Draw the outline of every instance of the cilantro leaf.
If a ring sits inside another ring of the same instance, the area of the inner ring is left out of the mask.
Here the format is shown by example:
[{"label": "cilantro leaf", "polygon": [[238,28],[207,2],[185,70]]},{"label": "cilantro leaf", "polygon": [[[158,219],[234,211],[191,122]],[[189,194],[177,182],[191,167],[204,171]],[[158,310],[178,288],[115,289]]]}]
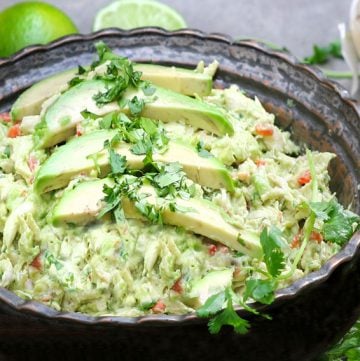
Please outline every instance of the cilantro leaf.
[{"label": "cilantro leaf", "polygon": [[197,309],[196,314],[200,317],[204,318],[213,316],[208,323],[209,332],[212,334],[216,334],[220,332],[221,328],[225,325],[233,327],[236,333],[244,334],[248,332],[249,327],[249,322],[238,315],[234,309],[233,304],[232,295],[232,291],[230,286],[223,291],[209,297],[204,304],[204,305]]},{"label": "cilantro leaf", "polygon": [[82,113],[80,113],[83,118],[88,119],[97,119],[99,116],[96,114],[91,112],[86,109],[82,111],[80,112]]},{"label": "cilantro leaf", "polygon": [[97,216],[97,220],[98,219],[102,218],[105,214],[109,212],[115,208],[119,205],[121,201],[119,189],[116,188],[118,187],[109,187],[109,186],[105,184],[103,188],[103,192],[105,195],[104,199],[105,204]]},{"label": "cilantro leaf", "polygon": [[206,300],[206,301],[201,307],[196,310],[196,314],[200,317],[204,318],[209,317],[214,315],[220,311],[224,308],[225,301],[225,293],[224,291],[213,295]]},{"label": "cilantro leaf", "polygon": [[100,120],[99,125],[100,129],[111,129],[113,122],[113,120],[115,115],[114,113],[110,113],[106,115]]},{"label": "cilantro leaf", "polygon": [[310,203],[310,208],[317,218],[324,221],[322,232],[325,240],[331,242],[341,245],[345,244],[356,230],[360,227],[360,217],[348,210],[346,210],[335,200],[333,199],[329,202],[314,202]]},{"label": "cilantro leaf", "polygon": [[83,67],[80,65],[79,64],[78,69],[77,75],[82,75],[88,71]]},{"label": "cilantro leaf", "polygon": [[120,203],[119,205],[114,211],[114,215],[116,223],[119,224],[123,223],[125,220],[125,216],[123,208],[122,207]]},{"label": "cilantro leaf", "polygon": [[360,358],[360,321],[357,321],[350,330],[344,337],[341,341],[336,344],[333,348],[328,351],[324,360],[329,361],[341,360],[352,361],[358,361]]},{"label": "cilantro leaf", "polygon": [[153,182],[160,188],[163,188],[168,186],[172,184],[180,182],[184,176],[184,172],[182,171],[182,167],[179,163],[175,162],[176,163],[171,163],[161,166],[159,174],[158,174],[153,178]]},{"label": "cilantro leaf", "polygon": [[270,229],[264,228],[260,236],[260,241],[264,254],[264,259],[267,269],[269,273],[272,277],[277,277],[285,267],[284,259],[285,260],[284,254],[281,249],[283,245],[281,230],[273,226]]},{"label": "cilantro leaf", "polygon": [[120,102],[124,99],[121,99],[123,92],[130,86],[138,87],[140,83],[142,73],[134,70],[133,66],[130,60],[124,57],[119,56],[113,53],[105,43],[100,42],[95,45],[96,47],[99,59],[91,64],[91,69],[95,69],[99,65],[107,61],[109,62],[106,66],[106,73],[94,77],[97,79],[101,79],[106,82],[107,87],[104,92],[100,92],[94,95],[93,98],[98,106],[114,101]]},{"label": "cilantro leaf", "polygon": [[236,333],[243,334],[247,333],[250,326],[248,321],[240,317],[235,311],[233,307],[232,299],[230,289],[225,289],[226,308],[216,315],[210,320],[208,324],[209,332],[212,334],[217,334],[221,330],[222,326],[227,325],[233,327]]},{"label": "cilantro leaf", "polygon": [[341,45],[339,41],[335,41],[337,42],[333,42],[326,46],[320,47],[322,46],[314,45],[313,48],[313,54],[310,56],[304,58],[304,62],[308,64],[323,64],[327,62],[330,58],[337,58],[341,59],[342,57],[341,49]]},{"label": "cilantro leaf", "polygon": [[155,224],[163,224],[161,210],[157,209],[155,205],[153,205],[146,201],[146,199],[142,199],[140,200],[135,202],[135,206],[138,211],[151,222]]},{"label": "cilantro leaf", "polygon": [[144,95],[149,96],[153,95],[155,93],[156,89],[150,82],[144,82],[141,88],[142,88]]},{"label": "cilantro leaf", "polygon": [[73,87],[80,83],[84,81],[85,80],[79,77],[75,77],[71,79],[68,83],[69,87]]},{"label": "cilantro leaf", "polygon": [[127,165],[126,157],[118,154],[112,149],[109,149],[109,156],[112,173],[114,175],[124,174],[124,173],[126,169]]},{"label": "cilantro leaf", "polygon": [[196,145],[196,149],[201,157],[208,158],[215,157],[209,151],[205,149],[203,141],[199,141]]},{"label": "cilantro leaf", "polygon": [[247,279],[245,286],[246,286],[244,294],[244,299],[245,301],[250,298],[254,299],[254,300],[264,304],[271,304],[274,299],[274,292],[277,286],[277,282],[274,280],[252,279]]},{"label": "cilantro leaf", "polygon": [[128,104],[130,112],[132,115],[137,116],[141,113],[145,105],[145,103],[143,99],[139,99],[137,96],[134,96],[129,102],[128,100]]}]

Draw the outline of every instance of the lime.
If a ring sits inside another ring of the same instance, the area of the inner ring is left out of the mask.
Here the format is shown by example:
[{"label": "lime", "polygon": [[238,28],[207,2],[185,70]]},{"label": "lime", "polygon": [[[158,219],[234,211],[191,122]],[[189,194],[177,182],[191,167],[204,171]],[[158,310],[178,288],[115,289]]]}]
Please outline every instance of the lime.
[{"label": "lime", "polygon": [[7,8],[0,13],[0,57],[6,57],[28,45],[37,44],[45,44],[62,36],[78,32],[77,28],[68,16],[58,9],[50,4],[39,2],[22,2]]},{"label": "lime", "polygon": [[183,17],[170,7],[154,0],[121,0],[112,3],[98,12],[95,18],[93,30],[96,31],[105,28],[112,27],[116,27],[124,29],[130,29],[147,26],[156,26],[164,28],[168,30],[175,30],[187,27],[187,26]]}]

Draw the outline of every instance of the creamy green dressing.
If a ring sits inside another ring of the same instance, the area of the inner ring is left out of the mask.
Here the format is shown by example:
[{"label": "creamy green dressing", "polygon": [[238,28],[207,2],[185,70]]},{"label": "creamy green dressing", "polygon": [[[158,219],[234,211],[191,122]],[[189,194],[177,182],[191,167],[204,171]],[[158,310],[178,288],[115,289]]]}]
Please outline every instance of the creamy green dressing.
[{"label": "creamy green dressing", "polygon": [[[192,312],[199,304],[192,292],[197,282],[213,271],[228,269],[232,271],[232,287],[237,294],[243,293],[246,278],[250,275],[261,277],[261,270],[266,270],[264,261],[239,253],[211,240],[174,226],[156,225],[140,220],[127,220],[119,225],[109,217],[86,226],[52,226],[50,218],[51,210],[63,193],[63,189],[40,196],[33,192],[33,181],[36,170],[48,157],[51,151],[35,150],[32,135],[11,138],[6,137],[8,125],[0,123],[0,230],[2,234],[0,260],[0,284],[25,299],[37,300],[58,310],[82,312],[93,315],[111,315],[134,316],[157,312],[152,306],[160,300],[165,305],[164,313],[181,314]],[[263,227],[277,226],[282,232],[286,241],[283,251],[286,257],[285,272],[289,270],[298,250],[293,240],[300,231],[299,222],[310,214],[300,205],[311,200],[311,184],[300,185],[298,179],[309,167],[308,160],[290,138],[290,134],[274,125],[274,115],[267,113],[257,98],[251,99],[234,85],[224,90],[215,89],[203,100],[224,109],[236,132],[233,136],[218,137],[181,123],[163,123],[170,139],[187,139],[194,147],[201,140],[206,149],[228,166],[235,181],[236,190],[232,195],[224,189],[216,190],[197,186],[197,196],[205,198],[221,208],[227,221],[239,229],[243,236],[258,240]],[[338,244],[322,241],[310,240],[294,274],[280,283],[280,287],[288,285],[309,272],[319,269],[339,248]],[[334,154],[312,152],[320,191],[320,201],[329,201],[333,196],[328,186],[329,178],[327,167]],[[81,126],[83,135],[99,127],[99,120],[83,120]],[[260,124],[273,127],[273,136],[258,136],[256,128]],[[68,189],[84,178],[80,176],[73,179]]]}]

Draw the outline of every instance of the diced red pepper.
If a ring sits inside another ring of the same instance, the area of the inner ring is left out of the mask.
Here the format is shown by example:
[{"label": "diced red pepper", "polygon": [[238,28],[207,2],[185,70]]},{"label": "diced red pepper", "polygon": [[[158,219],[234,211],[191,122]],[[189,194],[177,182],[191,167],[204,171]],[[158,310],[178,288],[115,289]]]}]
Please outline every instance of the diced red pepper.
[{"label": "diced red pepper", "polygon": [[20,124],[16,124],[12,126],[8,129],[7,137],[8,136],[10,138],[15,138],[21,135],[21,131]]},{"label": "diced red pepper", "polygon": [[83,129],[81,125],[79,124],[77,124],[76,127],[76,136],[80,136],[83,135]]},{"label": "diced red pepper", "polygon": [[320,233],[316,231],[312,231],[310,236],[310,240],[316,241],[317,243],[321,243],[323,241],[323,237]]},{"label": "diced red pepper", "polygon": [[300,245],[301,234],[300,232],[296,234],[293,239],[290,245],[290,248],[295,249],[293,248],[298,248]]},{"label": "diced red pepper", "polygon": [[41,257],[41,253],[39,253],[33,260],[33,261],[29,264],[33,267],[39,270],[41,270],[42,266]]},{"label": "diced red pepper", "polygon": [[9,113],[0,113],[0,121],[7,123],[11,122],[12,118],[11,120],[11,117]]},{"label": "diced red pepper", "polygon": [[154,306],[152,307],[152,311],[155,313],[159,314],[160,313],[164,313],[164,312],[166,308],[166,306],[163,301],[159,300],[158,300]]},{"label": "diced red pepper", "polygon": [[176,292],[178,293],[182,293],[183,291],[182,280],[180,277],[174,284],[171,289]]},{"label": "diced red pepper", "polygon": [[309,170],[306,170],[299,176],[297,181],[299,185],[303,186],[304,185],[308,183],[312,180],[311,174]]},{"label": "diced red pepper", "polygon": [[212,244],[208,246],[208,252],[212,257],[217,251],[217,246],[213,244]]},{"label": "diced red pepper", "polygon": [[33,173],[35,169],[36,169],[39,164],[39,162],[35,156],[31,155],[29,157],[28,164],[29,168]]},{"label": "diced red pepper", "polygon": [[257,135],[264,136],[272,136],[274,132],[274,129],[272,125],[266,124],[257,124],[255,128],[255,131]]},{"label": "diced red pepper", "polygon": [[266,165],[266,161],[262,159],[259,159],[255,161],[255,163],[257,167],[264,166]]}]

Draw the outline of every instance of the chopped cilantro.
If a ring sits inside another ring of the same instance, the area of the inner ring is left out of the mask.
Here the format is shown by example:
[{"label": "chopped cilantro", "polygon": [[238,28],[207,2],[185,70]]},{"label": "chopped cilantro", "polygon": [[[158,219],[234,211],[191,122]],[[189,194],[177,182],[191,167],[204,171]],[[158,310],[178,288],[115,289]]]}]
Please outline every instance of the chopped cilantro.
[{"label": "chopped cilantro", "polygon": [[205,149],[203,141],[200,141],[196,144],[196,148],[200,156],[206,158],[210,158],[214,156],[209,152],[209,151]]},{"label": "chopped cilantro", "polygon": [[345,244],[356,230],[360,228],[360,217],[348,210],[345,210],[336,200],[333,199],[329,202],[314,202],[310,203],[310,208],[315,214],[317,218],[324,221],[322,232],[325,240],[331,242],[341,245]]},{"label": "chopped cilantro", "polygon": [[6,158],[10,158],[11,152],[10,146],[8,145],[6,145],[4,149],[4,152],[3,153]]},{"label": "chopped cilantro", "polygon": [[85,68],[80,65],[79,64],[78,69],[77,75],[82,75],[86,73],[87,71]]},{"label": "chopped cilantro", "polygon": [[113,122],[113,117],[116,115],[113,113],[109,113],[100,120],[99,125],[100,129],[111,129]]},{"label": "chopped cilantro", "polygon": [[280,230],[273,226],[270,229],[264,228],[260,236],[260,241],[264,254],[264,259],[267,269],[269,273],[272,277],[277,277],[281,272],[284,268],[284,263],[285,259],[284,254],[281,249],[284,244],[282,240],[282,235]]},{"label": "chopped cilantro", "polygon": [[310,56],[304,58],[304,62],[308,64],[323,64],[327,62],[330,58],[337,58],[341,59],[342,57],[341,49],[341,45],[339,41],[335,41],[326,46],[320,47],[322,46],[314,45],[313,48],[313,54]]},{"label": "chopped cilantro", "polygon": [[242,318],[238,315],[234,309],[233,305],[232,292],[231,288],[226,288],[225,291],[212,296],[207,300],[203,306],[199,308],[196,312],[199,317],[209,317],[213,316],[208,323],[209,332],[212,334],[216,334],[220,332],[221,328],[226,325],[233,327],[235,332],[241,334],[247,333],[250,326],[248,321]]},{"label": "chopped cilantro", "polygon": [[93,119],[93,120],[98,118],[99,116],[96,114],[91,112],[86,109],[80,112],[81,116],[85,119]]},{"label": "chopped cilantro", "polygon": [[245,302],[250,297],[256,301],[265,304],[271,304],[274,299],[274,291],[276,290],[277,284],[276,280],[260,279],[247,279],[245,287],[244,298]]},{"label": "chopped cilantro", "polygon": [[145,105],[145,103],[143,99],[140,99],[136,96],[134,96],[128,103],[129,109],[131,114],[135,116],[138,116],[142,111]]},{"label": "chopped cilantro", "polygon": [[57,270],[61,270],[59,269],[63,268],[63,263],[56,259],[54,255],[48,251],[45,251],[44,256],[44,258],[46,262],[49,266],[54,265]]},{"label": "chopped cilantro", "polygon": [[156,89],[150,82],[146,81],[142,84],[141,88],[144,94],[144,95],[149,96],[153,95],[156,91]]},{"label": "chopped cilantro", "polygon": [[69,87],[73,87],[84,81],[85,80],[79,77],[75,77],[71,79],[68,83]]},{"label": "chopped cilantro", "polygon": [[98,106],[111,102],[116,101],[120,102],[124,91],[130,86],[136,87],[140,86],[142,73],[134,70],[132,63],[129,59],[120,56],[113,53],[103,42],[100,42],[95,45],[98,53],[99,60],[92,62],[91,69],[95,69],[99,65],[108,61],[105,73],[97,76],[96,78],[105,81],[107,86],[106,91],[95,94],[93,98]]},{"label": "chopped cilantro", "polygon": [[109,149],[109,157],[112,175],[115,175],[124,174],[125,170],[126,170],[127,164],[126,157],[118,154],[112,149]]},{"label": "chopped cilantro", "polygon": [[141,200],[135,202],[135,206],[138,211],[152,223],[158,224],[162,224],[162,214],[161,209],[157,209],[157,207],[151,204],[145,199],[141,199]]}]

